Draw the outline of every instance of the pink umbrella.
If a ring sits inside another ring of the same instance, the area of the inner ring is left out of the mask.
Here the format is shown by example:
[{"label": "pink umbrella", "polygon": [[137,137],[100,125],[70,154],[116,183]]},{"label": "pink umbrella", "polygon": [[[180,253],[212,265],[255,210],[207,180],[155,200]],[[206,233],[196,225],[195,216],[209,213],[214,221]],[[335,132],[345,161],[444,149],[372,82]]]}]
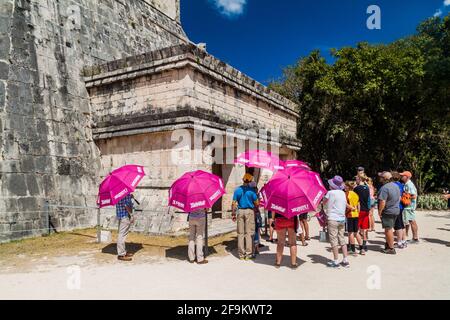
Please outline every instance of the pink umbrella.
[{"label": "pink umbrella", "polygon": [[255,167],[265,169],[272,171],[284,169],[283,168],[281,161],[277,156],[269,152],[262,150],[253,150],[245,152],[238,155],[234,162],[238,164],[244,165],[248,167]]},{"label": "pink umbrella", "polygon": [[133,192],[138,184],[143,178],[145,175],[144,167],[139,165],[125,165],[113,171],[101,182],[97,200],[97,204],[100,208],[111,205],[114,205],[127,195]]},{"label": "pink umbrella", "polygon": [[297,167],[302,169],[311,170],[311,169],[308,165],[308,164],[302,161],[298,160],[285,160],[287,161],[283,161],[283,166],[284,168]]},{"label": "pink umbrella", "polygon": [[221,178],[213,174],[200,170],[186,173],[173,183],[169,191],[169,205],[182,210],[185,212],[189,212],[212,207],[215,202],[225,193],[223,182]]},{"label": "pink umbrella", "polygon": [[279,213],[288,218],[304,213],[316,210],[319,203],[326,193],[326,190],[318,173],[301,169],[296,167],[291,167],[277,172],[267,184],[261,189],[261,196],[263,197],[266,209]]}]

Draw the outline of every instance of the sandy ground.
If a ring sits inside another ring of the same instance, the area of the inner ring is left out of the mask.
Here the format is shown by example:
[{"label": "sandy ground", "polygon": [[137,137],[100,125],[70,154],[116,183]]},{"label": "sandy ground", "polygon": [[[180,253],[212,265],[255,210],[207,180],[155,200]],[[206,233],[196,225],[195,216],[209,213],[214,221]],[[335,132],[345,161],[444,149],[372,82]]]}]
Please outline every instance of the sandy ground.
[{"label": "sandy ground", "polygon": [[190,264],[178,255],[162,257],[155,254],[152,258],[138,251],[134,261],[130,263],[119,262],[111,254],[100,263],[86,252],[74,255],[56,255],[48,265],[41,258],[33,262],[33,271],[19,272],[0,266],[0,299],[260,299],[266,301],[275,299],[450,299],[450,214],[446,212],[419,212],[418,219],[422,241],[420,245],[410,245],[406,250],[399,250],[396,256],[384,255],[378,251],[384,242],[381,232],[381,224],[377,224],[378,233],[372,233],[367,256],[350,256],[351,267],[347,269],[328,269],[325,264],[331,256],[328,245],[317,240],[318,226],[315,220],[310,221],[312,239],[307,247],[299,247],[298,259],[300,266],[296,271],[288,268],[288,248],[285,249],[284,267],[278,269],[273,268],[275,246],[271,244],[255,261],[238,261],[234,247],[228,242],[229,253],[212,255],[208,265]]}]

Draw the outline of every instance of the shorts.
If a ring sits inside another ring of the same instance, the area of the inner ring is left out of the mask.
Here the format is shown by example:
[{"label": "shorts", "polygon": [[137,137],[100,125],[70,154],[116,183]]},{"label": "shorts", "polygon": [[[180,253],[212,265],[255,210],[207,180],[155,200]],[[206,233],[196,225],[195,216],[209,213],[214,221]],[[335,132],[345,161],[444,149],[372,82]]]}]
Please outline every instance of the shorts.
[{"label": "shorts", "polygon": [[382,228],[386,229],[390,229],[394,228],[396,217],[397,219],[397,215],[389,215],[383,214],[381,218],[382,226]]},{"label": "shorts", "polygon": [[356,232],[354,233],[358,232],[358,217],[354,218],[347,218],[347,232],[351,233]]},{"label": "shorts", "polygon": [[400,210],[400,214],[396,217],[394,225],[394,229],[395,231],[405,229],[405,225],[404,225],[402,209]]},{"label": "shorts", "polygon": [[403,216],[405,222],[408,223],[411,221],[415,221],[416,220],[416,216],[415,211],[413,208],[404,208],[403,211],[404,218]]},{"label": "shorts", "polygon": [[295,229],[295,220],[293,219],[280,218],[276,218],[275,221],[275,230],[288,229]]},{"label": "shorts", "polygon": [[344,222],[340,222],[329,220],[328,223],[328,230],[330,243],[332,247],[333,248],[337,246],[342,246],[346,245],[345,238],[344,234],[345,224]]},{"label": "shorts", "polygon": [[299,215],[299,220],[307,220],[308,218],[308,213],[304,213]]},{"label": "shorts", "polygon": [[359,229],[366,230],[370,229],[369,228],[369,212],[367,211],[360,211],[359,214],[358,221],[358,225]]}]

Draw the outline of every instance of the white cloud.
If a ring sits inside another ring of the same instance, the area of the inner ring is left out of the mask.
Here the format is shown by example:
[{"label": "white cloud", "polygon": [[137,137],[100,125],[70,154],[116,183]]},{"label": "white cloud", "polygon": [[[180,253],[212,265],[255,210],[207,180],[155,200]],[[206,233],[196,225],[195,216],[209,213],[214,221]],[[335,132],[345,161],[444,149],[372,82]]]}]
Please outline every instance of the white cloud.
[{"label": "white cloud", "polygon": [[441,9],[438,9],[433,16],[436,17],[440,17],[442,14],[443,13]]},{"label": "white cloud", "polygon": [[450,6],[450,0],[444,0],[444,6]]},{"label": "white cloud", "polygon": [[209,0],[214,3],[216,7],[222,14],[230,17],[235,16],[241,15],[244,11],[245,5],[247,4],[247,0]]}]

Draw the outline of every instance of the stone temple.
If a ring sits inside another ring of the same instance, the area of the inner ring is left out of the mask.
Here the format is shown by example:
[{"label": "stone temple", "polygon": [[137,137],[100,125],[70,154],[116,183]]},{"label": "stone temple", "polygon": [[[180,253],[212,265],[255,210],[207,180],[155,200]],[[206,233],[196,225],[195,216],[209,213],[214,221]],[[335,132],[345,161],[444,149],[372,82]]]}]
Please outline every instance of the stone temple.
[{"label": "stone temple", "polygon": [[[282,159],[294,159],[300,144],[296,137],[297,116],[295,104],[268,89],[239,71],[209,54],[203,48],[192,43],[183,30],[180,20],[180,0],[1,0],[0,8],[0,242],[47,233],[49,223],[57,230],[91,227],[96,224],[96,197],[99,183],[111,170],[124,164],[133,163],[146,166],[148,175],[137,188],[143,211],[139,216],[135,230],[153,233],[169,233],[183,227],[186,217],[167,206],[168,190],[172,182],[186,171],[201,169],[220,175],[225,181],[227,193],[213,208],[213,218],[225,218],[230,215],[231,195],[246,169],[226,161],[228,155],[253,147],[277,150]],[[114,210],[102,210],[102,224],[106,227],[114,214]],[[270,173],[264,171],[255,173],[261,186],[268,178]],[[180,142],[183,138],[187,144],[180,148]]]}]

